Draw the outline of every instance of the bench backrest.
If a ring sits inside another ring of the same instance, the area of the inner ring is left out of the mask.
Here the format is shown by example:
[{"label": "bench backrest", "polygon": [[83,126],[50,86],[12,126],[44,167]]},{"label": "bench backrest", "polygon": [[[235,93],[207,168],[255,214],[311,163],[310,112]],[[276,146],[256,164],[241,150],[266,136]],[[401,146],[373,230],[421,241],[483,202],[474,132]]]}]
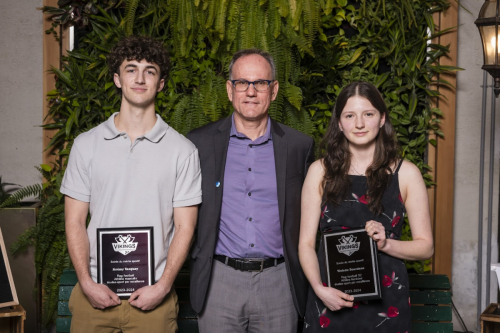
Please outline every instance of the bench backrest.
[{"label": "bench backrest", "polygon": [[412,332],[417,333],[432,332],[449,333],[453,333],[451,298],[451,287],[449,279],[446,275],[429,275],[425,274],[413,275],[409,275],[410,283],[410,296],[412,320]]}]

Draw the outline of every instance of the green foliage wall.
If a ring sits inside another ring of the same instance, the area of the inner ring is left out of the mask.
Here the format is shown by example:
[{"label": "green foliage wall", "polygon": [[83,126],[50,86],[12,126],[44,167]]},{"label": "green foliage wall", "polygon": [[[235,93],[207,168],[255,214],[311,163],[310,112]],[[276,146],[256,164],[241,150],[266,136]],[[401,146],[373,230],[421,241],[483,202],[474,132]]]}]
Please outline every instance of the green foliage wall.
[{"label": "green foliage wall", "polygon": [[[45,323],[54,319],[58,279],[63,268],[70,265],[66,250],[60,249],[55,254],[42,245],[49,239],[64,245],[63,198],[58,190],[64,169],[64,159],[69,153],[74,137],[104,121],[120,108],[120,98],[116,93],[105,60],[110,49],[123,35],[146,34],[162,40],[171,53],[173,68],[165,90],[157,95],[156,111],[171,125],[182,133],[230,114],[232,109],[226,94],[227,68],[232,54],[241,48],[258,47],[269,51],[276,59],[280,93],[269,111],[272,117],[319,139],[324,133],[331,116],[331,110],[342,87],[354,80],[367,80],[379,87],[391,111],[391,119],[396,128],[404,157],[417,164],[430,186],[431,178],[425,173],[429,168],[423,159],[430,131],[442,135],[438,128],[440,111],[430,107],[430,98],[439,94],[429,88],[436,74],[453,68],[436,65],[436,60],[448,52],[448,47],[430,44],[430,38],[444,32],[438,32],[432,19],[432,13],[448,7],[447,0],[382,0],[378,1],[316,0],[74,0],[59,0],[59,8],[43,7],[44,12],[53,16],[54,26],[48,33],[55,33],[59,24],[73,24],[86,33],[79,39],[78,48],[68,53],[61,70],[53,68],[57,81],[56,88],[47,95],[53,123],[44,127],[58,130],[49,145],[57,151],[59,164],[51,166],[44,165],[42,170],[49,181],[43,191],[45,220],[50,221],[20,240],[19,247],[34,243],[40,259],[39,272],[46,272],[44,283],[47,299],[44,315]],[[426,269],[425,263],[408,263],[409,267],[422,271]],[[410,237],[408,225],[404,237]]]}]

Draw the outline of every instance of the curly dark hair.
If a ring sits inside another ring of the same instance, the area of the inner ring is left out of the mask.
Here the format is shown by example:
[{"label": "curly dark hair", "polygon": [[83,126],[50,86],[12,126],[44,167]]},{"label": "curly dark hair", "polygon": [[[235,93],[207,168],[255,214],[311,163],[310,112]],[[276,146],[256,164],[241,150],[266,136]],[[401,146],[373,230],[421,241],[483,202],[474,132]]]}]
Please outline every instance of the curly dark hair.
[{"label": "curly dark hair", "polygon": [[[144,59],[148,62],[157,64],[160,69],[160,80],[162,79],[166,80],[171,68],[170,58],[168,52],[164,47],[161,41],[156,40],[148,36],[137,36],[133,35],[121,39],[113,48],[107,58],[109,69],[111,74],[116,73],[120,75],[119,69],[124,60],[133,60],[140,61]],[[120,93],[121,93],[121,89],[117,88]]]},{"label": "curly dark hair", "polygon": [[324,197],[325,202],[331,202],[338,205],[348,197],[352,185],[348,175],[351,163],[351,155],[348,141],[340,129],[339,122],[341,114],[349,98],[355,96],[359,96],[367,99],[381,114],[385,114],[385,124],[381,127],[376,139],[375,151],[373,161],[366,171],[368,207],[373,214],[379,215],[383,212],[382,197],[384,192],[391,180],[393,175],[392,167],[399,161],[400,155],[394,129],[390,121],[389,112],[381,94],[375,86],[367,82],[352,82],[342,90],[338,97],[333,110],[333,114],[326,134],[321,144],[321,148],[324,152],[323,163],[325,174],[323,179]]}]

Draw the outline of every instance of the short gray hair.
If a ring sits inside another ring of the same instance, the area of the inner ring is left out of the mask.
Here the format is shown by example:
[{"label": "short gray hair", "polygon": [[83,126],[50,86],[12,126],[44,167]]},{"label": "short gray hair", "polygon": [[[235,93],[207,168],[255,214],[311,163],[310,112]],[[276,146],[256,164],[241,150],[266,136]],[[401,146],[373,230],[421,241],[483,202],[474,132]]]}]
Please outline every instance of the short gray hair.
[{"label": "short gray hair", "polygon": [[272,76],[272,80],[276,80],[276,69],[273,58],[270,53],[267,52],[256,48],[252,48],[248,49],[245,49],[237,51],[233,56],[229,66],[229,80],[233,79],[232,78],[232,69],[234,65],[235,62],[240,58],[245,56],[250,55],[256,54],[262,56],[269,64],[271,68]]}]

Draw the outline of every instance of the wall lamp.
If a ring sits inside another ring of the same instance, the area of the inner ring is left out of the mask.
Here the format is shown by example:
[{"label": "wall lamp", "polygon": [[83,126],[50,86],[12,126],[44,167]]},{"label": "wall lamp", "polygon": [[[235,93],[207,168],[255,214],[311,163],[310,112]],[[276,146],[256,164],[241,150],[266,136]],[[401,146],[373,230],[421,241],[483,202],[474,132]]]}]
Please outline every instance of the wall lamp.
[{"label": "wall lamp", "polygon": [[484,62],[482,69],[488,72],[494,79],[494,93],[497,98],[500,94],[500,82],[499,43],[500,5],[500,0],[486,0],[481,9],[478,18],[475,23],[479,30],[482,39]]}]

